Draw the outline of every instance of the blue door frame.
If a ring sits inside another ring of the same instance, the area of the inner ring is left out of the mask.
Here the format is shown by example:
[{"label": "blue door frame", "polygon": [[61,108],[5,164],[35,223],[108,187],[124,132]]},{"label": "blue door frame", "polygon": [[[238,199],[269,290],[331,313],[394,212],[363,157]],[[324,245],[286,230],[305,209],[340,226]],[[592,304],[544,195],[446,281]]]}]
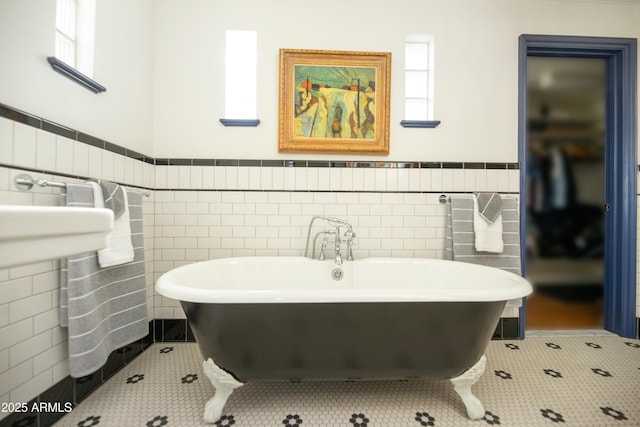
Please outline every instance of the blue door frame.
[{"label": "blue door frame", "polygon": [[[521,249],[525,255],[526,217],[527,105],[526,74],[527,56],[554,57],[602,58],[606,60],[607,99],[606,112],[605,183],[605,199],[611,208],[605,215],[605,253],[604,328],[621,336],[631,338],[636,338],[636,234],[637,178],[638,174],[636,141],[637,133],[637,39],[534,35],[521,35],[519,39],[518,126],[518,146],[520,170]],[[520,338],[524,338],[526,313],[526,304],[520,309]],[[522,274],[526,274],[526,255],[522,264]]]}]

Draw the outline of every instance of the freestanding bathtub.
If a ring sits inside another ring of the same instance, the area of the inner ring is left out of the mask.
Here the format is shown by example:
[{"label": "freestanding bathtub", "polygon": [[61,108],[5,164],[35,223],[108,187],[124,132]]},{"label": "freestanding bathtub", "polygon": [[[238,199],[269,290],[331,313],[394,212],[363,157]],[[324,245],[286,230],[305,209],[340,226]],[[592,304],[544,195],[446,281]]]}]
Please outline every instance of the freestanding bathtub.
[{"label": "freestanding bathtub", "polygon": [[478,419],[486,415],[483,406],[471,393],[471,387],[483,373],[486,359],[483,355],[507,300],[524,297],[531,292],[531,285],[522,277],[494,268],[452,261],[425,259],[371,258],[345,262],[339,266],[332,260],[321,261],[300,257],[242,257],[203,261],[173,269],[160,277],[156,284],[157,293],[181,302],[205,361],[202,366],[217,391],[205,408],[205,421],[211,423],[220,418],[224,404],[234,389],[248,381],[267,380],[308,380],[449,378],[465,404],[469,418]]}]

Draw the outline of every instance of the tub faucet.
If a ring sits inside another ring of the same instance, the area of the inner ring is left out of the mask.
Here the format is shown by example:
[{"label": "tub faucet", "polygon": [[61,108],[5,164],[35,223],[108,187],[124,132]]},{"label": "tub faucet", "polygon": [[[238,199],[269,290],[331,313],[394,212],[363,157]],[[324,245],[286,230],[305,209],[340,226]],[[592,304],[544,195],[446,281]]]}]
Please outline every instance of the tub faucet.
[{"label": "tub faucet", "polygon": [[328,243],[328,239],[326,238],[324,238],[321,243],[321,247],[318,259],[320,260],[324,260],[325,258],[325,249]]},{"label": "tub faucet", "polygon": [[325,230],[317,233],[314,238],[312,248],[312,254],[311,258],[314,259],[315,257],[315,252],[316,242],[319,236],[324,236],[321,242],[321,247],[318,260],[325,260],[325,251],[326,247],[329,242],[329,238],[327,236],[335,235],[335,230]]},{"label": "tub faucet", "polygon": [[[308,227],[304,256],[307,257],[308,253],[312,227],[315,220],[320,219],[327,222],[333,229],[317,232],[313,241],[311,259],[315,258],[316,241],[320,235],[329,236],[334,234],[334,242],[335,261],[337,265],[341,265],[343,261],[343,257],[341,251],[341,245],[345,240],[347,245],[347,252],[346,257],[347,261],[353,260],[353,239],[355,235],[349,222],[343,219],[329,216],[314,216],[311,220]],[[330,241],[326,236],[322,241],[322,245],[320,253],[320,259],[324,259],[326,246]],[[341,237],[341,227],[347,228],[344,234],[344,240]]]},{"label": "tub faucet", "polygon": [[335,261],[336,265],[341,265],[343,261],[342,262],[341,249],[341,241],[338,227],[336,230],[336,237],[334,241],[335,245]]},{"label": "tub faucet", "polygon": [[356,236],[356,233],[355,233],[349,228],[345,235],[347,246],[347,261],[353,261],[353,240]]}]

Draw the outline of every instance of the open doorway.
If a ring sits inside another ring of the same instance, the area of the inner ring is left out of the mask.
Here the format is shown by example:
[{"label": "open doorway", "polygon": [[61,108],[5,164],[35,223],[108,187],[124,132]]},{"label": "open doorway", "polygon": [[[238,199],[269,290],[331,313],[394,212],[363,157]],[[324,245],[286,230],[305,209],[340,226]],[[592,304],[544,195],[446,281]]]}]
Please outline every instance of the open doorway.
[{"label": "open doorway", "polygon": [[527,61],[527,156],[526,175],[527,196],[526,203],[527,226],[526,235],[527,276],[534,288],[534,293],[528,298],[526,328],[536,330],[603,329],[604,275],[604,219],[605,189],[606,63],[604,58],[529,57]]},{"label": "open doorway", "polygon": [[[637,40],[630,38],[591,37],[523,34],[519,38],[518,71],[518,155],[520,166],[520,233],[522,253],[526,255],[527,205],[528,195],[526,171],[528,167],[527,63],[529,57],[579,58],[605,59],[606,90],[605,113],[606,118],[605,159],[604,214],[604,295],[603,328],[624,337],[636,337],[636,295],[637,191],[638,164],[637,159]],[[528,301],[520,308],[519,337],[524,338],[528,307]],[[528,258],[523,255],[522,270],[526,276],[528,266]]]}]

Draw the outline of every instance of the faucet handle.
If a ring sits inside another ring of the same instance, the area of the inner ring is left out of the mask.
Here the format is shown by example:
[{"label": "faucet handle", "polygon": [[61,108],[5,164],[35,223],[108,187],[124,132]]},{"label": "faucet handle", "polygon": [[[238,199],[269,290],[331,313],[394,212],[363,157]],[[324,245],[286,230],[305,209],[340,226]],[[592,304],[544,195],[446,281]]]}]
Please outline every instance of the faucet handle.
[{"label": "faucet handle", "polygon": [[344,237],[349,244],[353,244],[354,240],[356,237],[356,233],[350,230],[349,230],[344,233]]},{"label": "faucet handle", "polygon": [[325,249],[328,242],[328,241],[326,238],[322,240],[321,245],[321,249],[319,255],[319,260],[324,260],[325,258]]}]

